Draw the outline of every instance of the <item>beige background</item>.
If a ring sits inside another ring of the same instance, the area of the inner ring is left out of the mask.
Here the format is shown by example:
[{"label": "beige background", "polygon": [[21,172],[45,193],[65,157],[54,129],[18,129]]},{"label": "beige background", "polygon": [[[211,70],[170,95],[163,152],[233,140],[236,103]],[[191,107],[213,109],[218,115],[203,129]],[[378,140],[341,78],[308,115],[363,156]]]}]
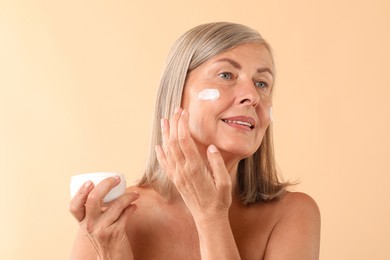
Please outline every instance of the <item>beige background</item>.
[{"label": "beige background", "polygon": [[355,1],[318,1],[302,0],[290,1],[234,0],[216,1],[205,0],[189,1],[61,1],[0,1],[0,196],[2,200],[0,246],[0,259],[67,259],[77,225],[68,212],[70,176],[77,173],[97,171],[117,171],[125,174],[130,185],[140,176],[145,162],[157,85],[163,63],[171,44],[181,33],[198,24],[213,21],[230,21],[244,23],[259,30],[274,48],[278,71],[277,87],[274,103],[276,155],[285,178],[302,181],[295,189],[309,193],[319,204],[322,214],[321,260],[348,259],[390,259],[389,161],[390,147],[389,101],[390,95],[390,5],[388,0]]}]

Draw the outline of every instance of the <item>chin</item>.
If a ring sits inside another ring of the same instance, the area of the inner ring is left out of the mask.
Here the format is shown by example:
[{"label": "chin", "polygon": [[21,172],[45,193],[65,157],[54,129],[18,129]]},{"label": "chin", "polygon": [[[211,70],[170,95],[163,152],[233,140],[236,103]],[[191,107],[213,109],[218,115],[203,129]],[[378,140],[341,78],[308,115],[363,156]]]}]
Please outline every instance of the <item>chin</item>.
[{"label": "chin", "polygon": [[255,153],[257,151],[258,147],[254,147],[253,145],[249,146],[242,146],[238,147],[237,144],[229,145],[228,145],[224,144],[226,145],[217,146],[221,151],[224,154],[228,157],[233,158],[235,158],[239,160],[249,157]]}]

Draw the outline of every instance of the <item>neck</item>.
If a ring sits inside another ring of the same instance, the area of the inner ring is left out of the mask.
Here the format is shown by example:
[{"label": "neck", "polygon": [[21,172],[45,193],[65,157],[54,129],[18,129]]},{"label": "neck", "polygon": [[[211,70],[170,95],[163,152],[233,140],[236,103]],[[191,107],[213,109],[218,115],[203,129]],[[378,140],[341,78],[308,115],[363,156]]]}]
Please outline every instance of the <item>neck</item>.
[{"label": "neck", "polygon": [[[219,150],[220,153],[224,161],[227,171],[231,178],[232,182],[232,187],[234,191],[235,188],[237,171],[238,167],[238,164],[241,159],[236,156],[234,156],[230,153],[228,153],[222,150]],[[209,168],[209,164],[207,156],[207,146],[199,146],[198,144],[198,150],[203,160],[208,166]]]}]

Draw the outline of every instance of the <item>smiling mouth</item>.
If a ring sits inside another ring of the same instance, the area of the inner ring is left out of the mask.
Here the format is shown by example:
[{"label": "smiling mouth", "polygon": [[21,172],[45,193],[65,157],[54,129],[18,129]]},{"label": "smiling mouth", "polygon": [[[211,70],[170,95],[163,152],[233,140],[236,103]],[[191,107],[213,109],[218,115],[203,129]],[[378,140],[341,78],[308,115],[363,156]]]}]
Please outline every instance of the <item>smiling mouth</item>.
[{"label": "smiling mouth", "polygon": [[247,127],[252,130],[255,127],[254,124],[247,122],[238,120],[234,120],[222,119],[223,122],[230,124],[234,124],[241,125]]}]

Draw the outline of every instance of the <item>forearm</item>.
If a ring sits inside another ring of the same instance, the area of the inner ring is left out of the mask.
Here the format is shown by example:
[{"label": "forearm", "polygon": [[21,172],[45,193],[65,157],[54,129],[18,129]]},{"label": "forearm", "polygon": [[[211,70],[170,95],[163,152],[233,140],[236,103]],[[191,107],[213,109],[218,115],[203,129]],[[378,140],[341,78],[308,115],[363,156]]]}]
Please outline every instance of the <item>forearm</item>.
[{"label": "forearm", "polygon": [[237,260],[241,259],[231,228],[230,223],[228,217],[220,219],[214,220],[210,220],[196,221],[196,224],[198,232],[200,245],[201,257],[202,260],[216,259],[233,260]]}]

